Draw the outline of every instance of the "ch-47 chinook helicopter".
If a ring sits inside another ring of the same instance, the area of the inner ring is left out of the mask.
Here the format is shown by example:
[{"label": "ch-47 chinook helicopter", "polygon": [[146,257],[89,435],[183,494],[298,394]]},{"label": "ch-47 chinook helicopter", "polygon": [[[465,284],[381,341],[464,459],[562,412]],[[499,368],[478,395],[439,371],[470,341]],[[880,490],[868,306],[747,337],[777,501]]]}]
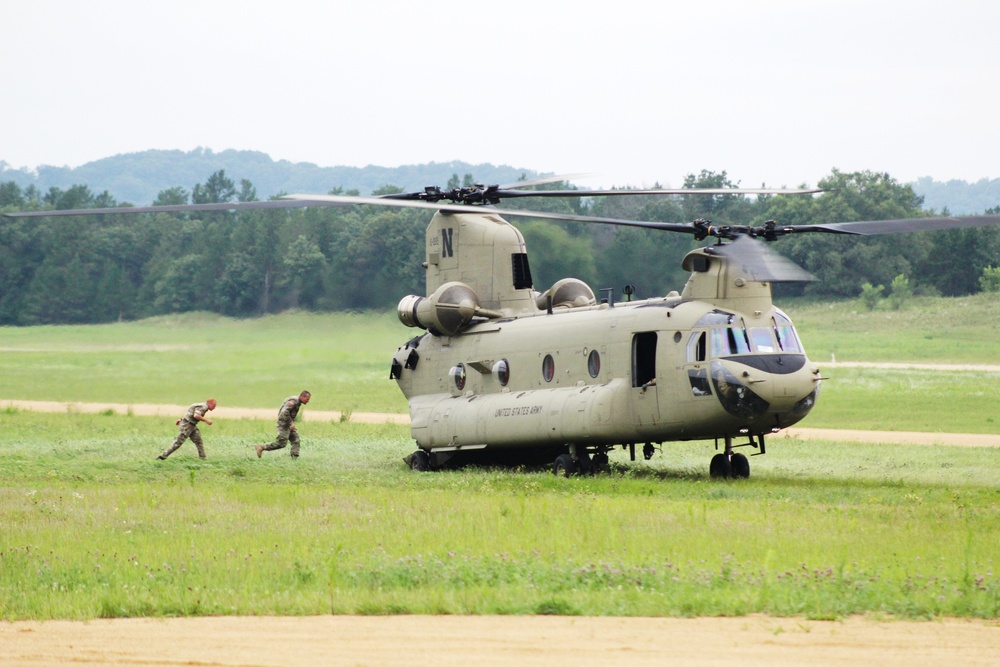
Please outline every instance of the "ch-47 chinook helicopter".
[{"label": "ch-47 chinook helicopter", "polygon": [[[508,186],[478,186],[373,197],[294,195],[268,202],[60,211],[13,215],[52,215],[344,205],[372,205],[434,209],[426,234],[426,296],[404,296],[397,312],[404,325],[425,330],[397,349],[389,372],[408,400],[412,434],[419,448],[405,460],[416,471],[475,461],[552,462],[555,474],[585,473],[607,467],[608,453],[620,445],[635,461],[637,444],[647,460],[664,441],[714,440],[718,451],[709,463],[712,477],[749,477],[749,458],[733,449],[747,445],[764,455],[765,437],[802,420],[815,405],[823,378],[818,365],[808,359],[790,318],[772,303],[771,283],[811,279],[809,273],[759,243],[796,233],[877,234],[1000,225],[1000,216],[928,218],[786,226],[770,221],[758,226],[714,226],[703,220],[680,224],[498,209],[501,199],[518,197],[695,194],[811,194],[821,190],[724,189],[638,190],[526,190],[527,186],[562,177]],[[566,278],[539,292],[532,283],[524,237],[503,215],[642,227],[692,235],[697,241],[713,238],[717,243],[688,252],[681,265],[691,273],[682,291],[644,300],[616,302],[612,294],[598,301],[593,290],[579,279]]]}]

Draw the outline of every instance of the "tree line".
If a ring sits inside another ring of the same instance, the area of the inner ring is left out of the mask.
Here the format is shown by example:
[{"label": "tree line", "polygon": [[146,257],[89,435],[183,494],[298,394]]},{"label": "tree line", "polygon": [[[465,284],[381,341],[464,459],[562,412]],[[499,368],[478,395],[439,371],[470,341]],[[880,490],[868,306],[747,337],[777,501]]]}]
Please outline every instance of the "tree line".
[{"label": "tree line", "polygon": [[[200,213],[117,214],[0,220],[0,325],[24,325],[108,322],[190,311],[208,311],[236,317],[256,316],[296,308],[321,311],[392,309],[405,294],[424,294],[424,232],[431,214],[421,210],[352,206]],[[1000,256],[1000,229],[990,228],[868,237],[809,235],[786,237],[774,248],[816,275],[818,282],[777,286],[778,296],[857,297],[867,285],[888,285],[903,275],[914,294],[966,295],[981,290]],[[783,225],[915,217],[931,214],[911,188],[880,172],[834,172],[817,185],[830,191],[817,196],[632,196],[504,201],[505,207],[668,222],[689,222],[700,217],[718,224],[757,224],[773,219]],[[620,299],[625,284],[635,285],[637,299],[682,289],[687,275],[680,268],[681,257],[697,244],[687,235],[608,225],[517,219],[526,240],[536,290],[543,290],[561,277],[577,277],[596,289],[613,288]],[[12,182],[0,183],[0,211],[120,207],[108,192],[94,193],[86,185],[40,190]],[[235,181],[220,169],[190,190],[179,186],[160,191],[153,205],[256,201],[257,191],[248,179]],[[685,188],[735,187],[725,172],[703,171],[685,178]],[[473,175],[454,175],[446,187],[473,184]],[[400,192],[400,188],[387,184],[372,195]],[[539,188],[573,189],[564,181]],[[332,194],[359,194],[334,187]]]}]

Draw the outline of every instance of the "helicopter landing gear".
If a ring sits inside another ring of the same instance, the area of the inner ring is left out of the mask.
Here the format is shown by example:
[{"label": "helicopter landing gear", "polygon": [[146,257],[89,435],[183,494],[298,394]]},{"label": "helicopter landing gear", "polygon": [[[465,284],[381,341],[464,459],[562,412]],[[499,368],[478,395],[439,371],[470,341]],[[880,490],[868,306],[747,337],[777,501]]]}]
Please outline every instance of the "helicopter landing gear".
[{"label": "helicopter landing gear", "polygon": [[568,454],[560,454],[555,460],[553,472],[556,476],[569,477],[577,472],[577,467],[571,456]]},{"label": "helicopter landing gear", "polygon": [[430,456],[425,450],[417,450],[412,454],[404,459],[404,460],[409,466],[411,470],[423,472],[428,470],[430,467]]},{"label": "helicopter landing gear", "polygon": [[726,454],[716,454],[712,459],[710,465],[710,475],[713,479],[720,478],[728,478],[732,476],[732,467],[730,459]]},{"label": "helicopter landing gear", "polygon": [[745,479],[750,477],[750,468],[748,458],[742,454],[733,454],[730,459],[731,474],[734,479]]},{"label": "helicopter landing gear", "polygon": [[[742,454],[733,454],[732,438],[727,437],[725,441],[725,452],[715,455],[712,459],[710,465],[710,475],[713,479],[718,478],[724,478],[745,479],[750,477],[750,468],[748,458]],[[763,439],[761,436],[761,444]]]},{"label": "helicopter landing gear", "polygon": [[607,452],[601,452],[593,455],[591,462],[591,471],[596,474],[606,472],[610,469],[609,458]]}]

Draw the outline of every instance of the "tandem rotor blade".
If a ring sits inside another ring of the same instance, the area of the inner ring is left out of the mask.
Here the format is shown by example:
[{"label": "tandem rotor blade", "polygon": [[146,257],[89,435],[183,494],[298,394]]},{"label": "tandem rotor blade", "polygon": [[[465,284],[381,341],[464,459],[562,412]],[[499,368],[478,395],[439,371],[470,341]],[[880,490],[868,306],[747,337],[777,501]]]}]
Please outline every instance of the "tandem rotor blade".
[{"label": "tandem rotor blade", "polygon": [[1000,225],[1000,215],[983,215],[981,216],[941,217],[911,218],[875,221],[861,221],[812,225],[800,225],[792,227],[795,232],[824,231],[835,233],[870,235],[947,230],[951,229],[984,227]]},{"label": "tandem rotor blade", "polygon": [[124,206],[109,208],[70,209],[6,213],[2,215],[11,218],[54,217],[81,215],[119,214],[164,213],[210,211],[231,211],[273,209],[301,208],[310,205],[302,200],[290,200],[280,199],[276,200],[249,202],[147,206],[141,207]]},{"label": "tandem rotor blade", "polygon": [[733,242],[712,246],[705,251],[711,254],[720,254],[741,264],[745,270],[757,280],[769,282],[814,282],[818,279],[812,274],[789,259],[771,250],[763,243],[744,235],[740,235]]}]

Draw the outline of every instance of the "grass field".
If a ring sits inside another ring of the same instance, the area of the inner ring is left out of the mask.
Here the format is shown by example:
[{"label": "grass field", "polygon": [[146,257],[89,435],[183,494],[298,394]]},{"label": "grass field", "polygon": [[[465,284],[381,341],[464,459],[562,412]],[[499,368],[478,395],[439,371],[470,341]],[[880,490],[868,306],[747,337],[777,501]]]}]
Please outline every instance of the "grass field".
[{"label": "grass field", "polygon": [[881,449],[863,445],[789,442],[755,463],[753,479],[739,482],[712,482],[705,471],[706,447],[696,443],[679,444],[651,463],[632,463],[618,451],[610,475],[566,480],[540,470],[471,469],[429,474],[412,474],[400,459],[412,449],[405,427],[305,422],[303,456],[297,461],[277,455],[256,459],[250,446],[266,437],[268,424],[242,420],[205,428],[210,460],[201,463],[188,443],[165,463],[153,460],[171,434],[158,419],[107,415],[49,415],[8,411],[0,415],[5,436],[0,506],[5,529],[0,537],[0,608],[5,619],[227,614],[545,613],[603,615],[734,615],[758,612],[828,619],[861,612],[925,619],[936,615],[994,617],[1000,613],[997,544],[1000,537],[1000,496],[994,477],[1000,466],[999,450],[921,447]]},{"label": "grass field", "polygon": [[[414,449],[406,427],[311,421],[305,410],[303,456],[297,462],[276,453],[257,460],[251,445],[272,438],[272,422],[221,420],[203,430],[210,459],[201,462],[188,443],[165,463],[153,460],[175,433],[172,422],[137,416],[0,412],[0,525],[0,618],[9,619],[231,614],[450,613],[642,615],[737,615],[757,612],[833,619],[856,613],[906,617],[999,617],[1000,449],[946,447],[893,447],[827,442],[782,441],[754,460],[751,480],[709,481],[706,443],[669,443],[653,461],[632,463],[623,451],[613,453],[611,474],[562,480],[543,470],[473,469],[426,474],[411,473],[400,459]],[[388,374],[389,355],[410,333],[388,316],[319,316],[299,314],[239,322],[201,315],[95,327],[0,329],[0,397],[42,400],[188,403],[214,393],[225,405],[276,408],[281,399],[305,386],[314,391],[313,409],[405,411]],[[935,424],[943,431],[995,432],[995,373],[904,371],[882,374],[855,369],[825,385],[819,409],[802,425],[871,428]],[[853,347],[837,347],[837,360],[878,361],[885,337],[908,349],[921,338],[866,313],[831,315],[828,306],[787,307],[814,358],[840,337],[828,327],[843,325]],[[958,326],[964,313],[976,324],[997,313],[989,300],[938,300],[930,304],[956,350],[969,348],[983,333]],[[946,394],[976,384],[986,397],[979,412],[966,397]],[[965,352],[932,358],[939,363],[973,363]],[[994,336],[980,363],[1000,364]],[[892,361],[931,361],[913,351]],[[949,350],[942,337],[928,340],[942,352]],[[867,318],[869,331],[851,330]]]}]

